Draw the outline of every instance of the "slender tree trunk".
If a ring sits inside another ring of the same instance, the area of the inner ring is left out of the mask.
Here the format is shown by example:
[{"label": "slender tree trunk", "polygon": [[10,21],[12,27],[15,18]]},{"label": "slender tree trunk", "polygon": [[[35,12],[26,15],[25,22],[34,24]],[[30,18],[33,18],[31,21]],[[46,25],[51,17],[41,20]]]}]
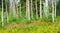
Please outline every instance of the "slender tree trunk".
[{"label": "slender tree trunk", "polygon": [[15,0],[15,4],[16,16],[18,19],[18,7],[17,0]]},{"label": "slender tree trunk", "polygon": [[36,17],[38,20],[38,15],[37,4],[37,0],[36,1],[35,3],[36,7]]},{"label": "slender tree trunk", "polygon": [[21,13],[21,0],[20,1],[20,16],[22,16]]},{"label": "slender tree trunk", "polygon": [[29,0],[26,0],[26,16],[29,21],[30,19],[30,11]]},{"label": "slender tree trunk", "polygon": [[15,12],[16,12],[15,17],[18,18],[18,9],[17,4],[17,0],[14,0]]},{"label": "slender tree trunk", "polygon": [[26,19],[27,17],[27,8],[28,10],[27,5],[27,0],[26,1]]},{"label": "slender tree trunk", "polygon": [[53,1],[55,0],[52,0],[52,22],[54,22],[54,2]]},{"label": "slender tree trunk", "polygon": [[45,3],[43,3],[44,7],[43,8],[44,11],[43,16],[46,17],[45,14]]},{"label": "slender tree trunk", "polygon": [[40,0],[40,18],[42,18],[42,0]]},{"label": "slender tree trunk", "polygon": [[13,13],[15,18],[18,18],[18,11],[17,2],[16,4],[17,0],[14,0],[13,3]]},{"label": "slender tree trunk", "polygon": [[4,25],[4,12],[3,9],[4,11],[3,6],[3,0],[2,1],[2,28]]},{"label": "slender tree trunk", "polygon": [[46,18],[48,18],[48,12],[49,14],[48,5],[48,0],[45,0],[45,12],[44,10]]},{"label": "slender tree trunk", "polygon": [[32,1],[34,0],[31,0],[31,17],[33,20],[33,8],[32,5],[33,7]]},{"label": "slender tree trunk", "polygon": [[56,0],[55,1],[55,18],[56,16]]},{"label": "slender tree trunk", "polygon": [[13,0],[13,15],[14,19],[16,16],[15,4],[15,0]]},{"label": "slender tree trunk", "polygon": [[6,6],[6,10],[7,18],[7,23],[8,21],[8,15],[7,8],[7,4]]},{"label": "slender tree trunk", "polygon": [[7,21],[8,23],[8,5],[7,7],[8,3],[8,0],[5,0],[6,6],[6,11]]}]

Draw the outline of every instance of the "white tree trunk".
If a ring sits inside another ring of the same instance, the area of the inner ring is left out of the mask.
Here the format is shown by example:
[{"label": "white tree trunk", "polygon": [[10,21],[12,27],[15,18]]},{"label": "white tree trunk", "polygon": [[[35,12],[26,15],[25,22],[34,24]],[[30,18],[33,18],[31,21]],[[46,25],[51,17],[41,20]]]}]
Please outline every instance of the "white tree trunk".
[{"label": "white tree trunk", "polygon": [[17,0],[13,0],[13,14],[14,16],[12,17],[18,18],[18,11]]},{"label": "white tree trunk", "polygon": [[55,1],[55,18],[56,16],[56,0]]},{"label": "white tree trunk", "polygon": [[26,19],[27,17],[27,8],[28,10],[27,5],[27,0],[26,1]]},{"label": "white tree trunk", "polygon": [[45,14],[45,17],[49,18],[48,17],[48,12],[49,14],[48,5],[48,0],[45,0],[45,12],[44,10]]},{"label": "white tree trunk", "polygon": [[33,8],[32,5],[33,7],[32,0],[31,1],[31,17],[33,20]]},{"label": "white tree trunk", "polygon": [[4,15],[3,14],[4,12],[3,9],[4,11],[3,6],[3,0],[2,1],[2,28],[4,25]]},{"label": "white tree trunk", "polygon": [[21,0],[20,1],[20,16],[22,16],[21,13]]},{"label": "white tree trunk", "polygon": [[13,0],[13,6],[12,4],[13,10],[13,17],[16,17],[16,13],[15,6],[15,1]]},{"label": "white tree trunk", "polygon": [[29,0],[26,0],[26,16],[29,21],[30,19],[30,11]]},{"label": "white tree trunk", "polygon": [[40,18],[42,18],[42,0],[40,0]]},{"label": "white tree trunk", "polygon": [[18,2],[19,1],[15,0],[15,4],[16,16],[18,19]]},{"label": "white tree trunk", "polygon": [[52,0],[52,22],[54,22],[54,2],[53,1],[55,0]]},{"label": "white tree trunk", "polygon": [[36,7],[36,17],[38,20],[38,15],[37,4],[37,0],[36,1],[35,3]]},{"label": "white tree trunk", "polygon": [[7,3],[8,1],[7,0],[5,1],[6,3],[6,9],[7,19],[7,23],[8,21],[8,13],[7,9],[8,11],[7,7]]}]

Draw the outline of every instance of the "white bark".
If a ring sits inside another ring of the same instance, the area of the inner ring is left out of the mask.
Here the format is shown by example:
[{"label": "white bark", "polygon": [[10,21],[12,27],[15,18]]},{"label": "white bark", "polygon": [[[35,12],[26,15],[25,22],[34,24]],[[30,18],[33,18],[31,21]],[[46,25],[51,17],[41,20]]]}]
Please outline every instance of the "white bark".
[{"label": "white bark", "polygon": [[26,19],[27,17],[27,8],[28,10],[27,5],[27,0],[26,1]]},{"label": "white bark", "polygon": [[13,17],[16,17],[16,13],[15,6],[15,1],[13,0],[13,6],[12,4],[13,10]]},{"label": "white bark", "polygon": [[17,2],[16,1],[18,0],[13,0],[13,17],[19,18],[18,17],[18,9]]},{"label": "white bark", "polygon": [[7,20],[8,23],[8,12],[7,9],[8,11],[7,6],[7,2],[9,1],[5,0],[6,4],[6,8]]},{"label": "white bark", "polygon": [[3,8],[3,0],[2,1],[2,28],[4,25],[4,18],[3,11],[4,13]]},{"label": "white bark", "polygon": [[49,18],[48,17],[48,12],[49,14],[48,5],[48,0],[45,0],[45,9],[44,14],[45,12],[45,17]]},{"label": "white bark", "polygon": [[37,0],[36,1],[35,3],[36,7],[36,17],[38,20],[38,15],[37,4]]},{"label": "white bark", "polygon": [[40,18],[42,18],[42,0],[40,0]]},{"label": "white bark", "polygon": [[18,19],[18,2],[19,1],[15,0],[15,4],[16,16]]},{"label": "white bark", "polygon": [[52,0],[52,22],[54,22],[54,2],[53,1],[55,0]]},{"label": "white bark", "polygon": [[29,21],[30,19],[30,9],[29,4],[29,0],[26,0],[26,16]]},{"label": "white bark", "polygon": [[46,8],[48,5],[48,0],[45,0]]},{"label": "white bark", "polygon": [[55,18],[56,16],[56,0],[55,1]]},{"label": "white bark", "polygon": [[33,20],[33,8],[32,5],[33,7],[32,0],[31,1],[31,17]]},{"label": "white bark", "polygon": [[21,0],[20,1],[20,17],[21,15]]}]

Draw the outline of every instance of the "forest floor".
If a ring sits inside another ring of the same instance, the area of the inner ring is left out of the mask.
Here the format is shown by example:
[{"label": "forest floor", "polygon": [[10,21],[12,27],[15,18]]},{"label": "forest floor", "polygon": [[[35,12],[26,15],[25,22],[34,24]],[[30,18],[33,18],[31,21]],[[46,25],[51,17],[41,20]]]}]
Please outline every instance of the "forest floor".
[{"label": "forest floor", "polygon": [[38,26],[43,25],[47,26],[51,25],[52,27],[52,25],[56,26],[60,26],[60,21],[53,22],[55,23],[45,21],[39,22],[40,21],[36,21],[34,22],[28,23],[26,24],[22,22],[18,23],[11,23],[5,24],[5,27],[10,28],[16,28],[14,27],[20,28],[24,26],[27,27],[34,25],[34,26]]},{"label": "forest floor", "polygon": [[26,24],[21,22],[19,23],[11,23],[5,24],[5,29],[2,30],[1,28],[0,33],[60,33],[60,21],[53,22],[55,23],[45,21],[39,22],[40,21],[37,21],[29,23]]}]

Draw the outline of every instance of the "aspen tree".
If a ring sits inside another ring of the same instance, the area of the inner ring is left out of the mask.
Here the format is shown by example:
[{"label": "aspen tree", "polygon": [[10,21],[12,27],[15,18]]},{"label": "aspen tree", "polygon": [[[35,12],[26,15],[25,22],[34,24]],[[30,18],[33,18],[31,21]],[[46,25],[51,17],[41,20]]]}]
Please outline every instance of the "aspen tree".
[{"label": "aspen tree", "polygon": [[30,19],[30,9],[29,4],[29,0],[26,0],[26,16],[29,21]]},{"label": "aspen tree", "polygon": [[16,16],[18,19],[18,2],[19,1],[15,0],[14,4],[15,2],[15,4]]},{"label": "aspen tree", "polygon": [[4,25],[4,12],[3,9],[4,11],[3,6],[3,0],[2,1],[2,28]]},{"label": "aspen tree", "polygon": [[12,16],[18,18],[18,11],[17,0],[13,0],[13,15],[15,16]]},{"label": "aspen tree", "polygon": [[34,0],[31,0],[31,17],[33,20],[33,8],[32,5],[33,7],[32,1]]},{"label": "aspen tree", "polygon": [[20,1],[20,16],[22,16],[21,13],[21,0]]},{"label": "aspen tree", "polygon": [[42,0],[40,0],[40,18],[42,18]]},{"label": "aspen tree", "polygon": [[5,0],[6,6],[6,8],[7,20],[8,23],[8,7],[7,9],[8,5],[7,7],[8,3],[8,0]]},{"label": "aspen tree", "polygon": [[35,1],[36,9],[36,17],[38,20],[38,15],[37,4],[37,0],[35,0],[36,2]]},{"label": "aspen tree", "polygon": [[55,18],[56,16],[56,0],[55,1]]},{"label": "aspen tree", "polygon": [[52,22],[54,22],[54,0],[52,0]]},{"label": "aspen tree", "polygon": [[12,5],[13,9],[13,17],[16,17],[16,13],[15,6],[15,0],[11,0],[13,1]]},{"label": "aspen tree", "polygon": [[48,0],[45,0],[45,12],[44,10],[46,18],[48,18],[48,12],[49,14],[48,5]]}]

